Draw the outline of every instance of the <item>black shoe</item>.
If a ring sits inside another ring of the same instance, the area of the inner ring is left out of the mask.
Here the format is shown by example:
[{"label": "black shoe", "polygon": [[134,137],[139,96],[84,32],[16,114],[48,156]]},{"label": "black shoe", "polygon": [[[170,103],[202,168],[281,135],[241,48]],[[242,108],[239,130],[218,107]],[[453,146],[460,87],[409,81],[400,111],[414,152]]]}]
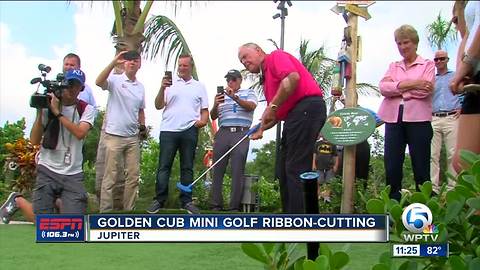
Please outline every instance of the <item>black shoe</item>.
[{"label": "black shoe", "polygon": [[162,208],[163,208],[163,203],[161,203],[156,200],[154,200],[146,211],[151,214],[155,214],[156,213]]},{"label": "black shoe", "polygon": [[222,211],[224,210],[220,207],[213,207],[209,210],[214,211]]},{"label": "black shoe", "polygon": [[23,195],[17,192],[12,192],[9,196],[6,201],[0,208],[0,218],[4,224],[8,224],[10,221],[11,216],[19,209],[17,205],[16,206],[15,198]]},{"label": "black shoe", "polygon": [[182,205],[182,209],[186,210],[189,214],[200,214],[200,212],[198,208],[191,202],[188,202],[190,203],[186,203],[183,207]]}]

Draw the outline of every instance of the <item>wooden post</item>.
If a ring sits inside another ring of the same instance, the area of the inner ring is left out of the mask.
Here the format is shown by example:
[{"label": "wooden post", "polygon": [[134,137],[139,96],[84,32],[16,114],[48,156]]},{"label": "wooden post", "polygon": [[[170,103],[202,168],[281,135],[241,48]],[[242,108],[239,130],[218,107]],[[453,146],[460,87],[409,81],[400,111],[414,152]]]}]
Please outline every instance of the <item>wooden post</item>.
[{"label": "wooden post", "polygon": [[[344,146],[343,171],[343,191],[342,198],[341,213],[353,213],[353,206],[355,186],[355,165],[356,146]],[[356,88],[356,75],[357,49],[357,35],[358,17],[356,14],[350,13],[348,17],[348,25],[350,29],[350,34],[352,41],[351,45],[349,47],[349,51],[351,59],[351,75],[350,79],[347,79],[345,95],[346,95],[345,102],[345,108],[353,108],[357,107],[357,102],[358,100]]]},{"label": "wooden post", "polygon": [[[345,102],[345,108],[353,108],[357,107],[358,97],[356,86],[356,65],[358,57],[358,38],[357,34],[358,30],[358,16],[360,16],[367,20],[371,18],[370,14],[368,12],[367,7],[376,2],[374,1],[337,1],[337,4],[331,10],[337,14],[348,12],[348,16],[347,23],[349,27],[349,35],[351,39],[351,43],[348,48],[351,62],[351,77],[347,80],[345,94],[346,95]],[[353,213],[353,207],[355,187],[355,166],[356,146],[344,146],[343,171],[343,189],[341,209],[341,213]]]}]

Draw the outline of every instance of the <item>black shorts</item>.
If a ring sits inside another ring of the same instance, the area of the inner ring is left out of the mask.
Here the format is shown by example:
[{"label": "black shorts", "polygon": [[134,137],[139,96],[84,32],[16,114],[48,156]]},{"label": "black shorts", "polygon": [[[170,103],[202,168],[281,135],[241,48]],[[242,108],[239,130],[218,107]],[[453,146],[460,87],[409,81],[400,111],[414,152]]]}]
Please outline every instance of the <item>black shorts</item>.
[{"label": "black shorts", "polygon": [[[479,114],[480,112],[480,92],[476,91],[478,92],[467,92],[464,97],[464,100],[462,104],[461,114]],[[480,84],[480,71],[473,79],[474,83],[479,84]]]}]

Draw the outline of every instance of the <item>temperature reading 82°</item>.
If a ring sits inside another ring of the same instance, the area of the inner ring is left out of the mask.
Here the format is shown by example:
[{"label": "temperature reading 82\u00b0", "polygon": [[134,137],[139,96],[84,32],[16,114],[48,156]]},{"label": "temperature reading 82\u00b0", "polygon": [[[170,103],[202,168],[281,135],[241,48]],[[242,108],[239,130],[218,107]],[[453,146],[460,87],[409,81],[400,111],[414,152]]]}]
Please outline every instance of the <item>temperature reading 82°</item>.
[{"label": "temperature reading 82\u00b0", "polygon": [[427,248],[427,254],[430,255],[438,255],[440,250],[443,248],[440,246],[430,246],[428,247]]}]

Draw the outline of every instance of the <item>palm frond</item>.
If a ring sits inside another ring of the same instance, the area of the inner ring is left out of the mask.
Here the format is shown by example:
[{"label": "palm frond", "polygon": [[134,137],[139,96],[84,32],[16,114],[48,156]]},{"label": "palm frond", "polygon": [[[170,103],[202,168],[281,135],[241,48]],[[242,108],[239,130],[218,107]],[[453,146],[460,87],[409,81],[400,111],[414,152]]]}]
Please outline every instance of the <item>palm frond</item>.
[{"label": "palm frond", "polygon": [[259,74],[255,74],[250,72],[246,69],[244,69],[240,70],[241,73],[243,78],[252,82],[252,84],[247,88],[252,89],[256,92],[258,99],[259,100],[265,99],[264,98],[263,87],[264,86],[260,84],[260,76]]},{"label": "palm frond", "polygon": [[[332,103],[332,97],[329,90],[332,88],[333,82],[333,71],[337,63],[337,61],[326,56],[325,47],[322,45],[319,49],[311,51],[308,50],[309,40],[301,40],[299,48],[299,58],[302,63],[312,75],[313,77],[323,90],[324,97],[327,107],[331,108],[336,105]],[[357,83],[356,87],[358,95],[369,96],[380,96],[380,92],[377,86],[367,83]]]},{"label": "palm frond", "polygon": [[[167,17],[162,15],[151,17],[146,23],[145,30],[144,55],[148,58],[155,59],[160,51],[161,57],[166,57],[166,66],[172,61],[176,61],[181,54],[188,54],[192,55],[191,51],[183,35],[174,22]],[[196,68],[194,67],[192,76],[196,79],[198,79]]]},{"label": "palm frond", "polygon": [[280,49],[277,43],[277,42],[270,38],[266,40],[270,41],[276,48],[276,49]]},{"label": "palm frond", "polygon": [[456,32],[451,26],[451,22],[442,18],[441,13],[439,13],[436,18],[431,24],[427,25],[426,29],[428,33],[427,39],[431,47],[434,48],[436,47],[437,50],[441,50],[448,42],[456,40]]},{"label": "palm frond", "polygon": [[360,95],[367,96],[373,96],[380,97],[381,95],[379,88],[380,87],[367,83],[356,83],[357,91]]},{"label": "palm frond", "polygon": [[111,36],[116,37],[114,36],[122,37],[124,36],[123,25],[124,17],[123,19],[122,13],[122,9],[121,2],[116,1],[112,1],[115,17],[115,21],[114,26],[111,33]]}]

